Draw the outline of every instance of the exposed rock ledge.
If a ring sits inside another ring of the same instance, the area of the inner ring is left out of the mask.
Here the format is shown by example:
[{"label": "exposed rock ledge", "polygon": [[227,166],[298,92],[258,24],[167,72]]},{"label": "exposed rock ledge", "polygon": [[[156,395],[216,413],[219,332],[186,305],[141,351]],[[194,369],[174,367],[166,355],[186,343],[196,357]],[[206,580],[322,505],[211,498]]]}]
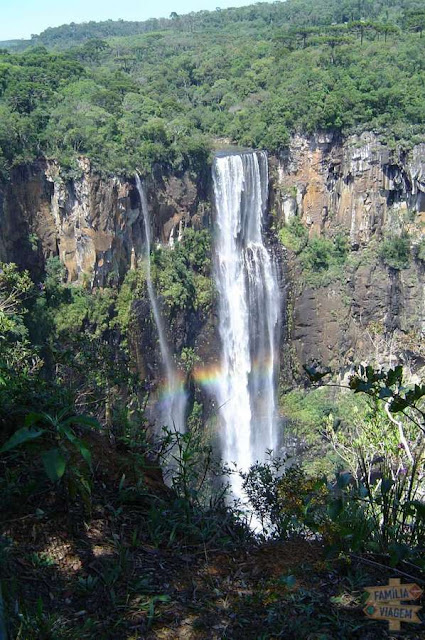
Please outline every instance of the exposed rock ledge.
[{"label": "exposed rock ledge", "polygon": [[[133,178],[104,178],[92,170],[87,159],[82,158],[79,163],[79,175],[73,179],[64,179],[57,163],[41,160],[33,165],[14,168],[9,182],[0,187],[0,260],[12,260],[25,267],[42,268],[45,258],[58,254],[66,267],[70,281],[81,279],[85,274],[92,282],[102,285],[109,273],[121,276],[141,256],[143,240],[143,222]],[[359,136],[353,136],[344,141],[330,135],[308,137],[294,136],[289,149],[278,158],[270,157],[271,179],[271,209],[287,221],[297,213],[314,234],[335,227],[342,227],[349,231],[352,247],[365,246],[374,235],[388,225],[396,225],[402,211],[413,210],[425,221],[425,144],[417,145],[408,153],[392,152],[370,132]],[[209,224],[210,196],[211,185],[207,177],[195,179],[188,173],[163,177],[157,173],[146,181],[156,240],[167,244],[179,235],[179,227],[189,223],[196,225]]]},{"label": "exposed rock ledge", "polygon": [[[110,278],[117,280],[130,268],[136,265],[143,252],[143,219],[138,196],[133,179],[126,180],[116,177],[104,178],[92,170],[88,159],[80,159],[80,175],[73,179],[63,179],[60,168],[55,162],[42,161],[13,170],[10,181],[0,189],[0,260],[12,261],[35,272],[42,270],[46,259],[58,255],[66,268],[69,282],[85,279],[101,287]],[[179,176],[164,177],[156,176],[146,181],[156,240],[165,243],[172,242],[185,224],[199,226],[207,223],[209,209],[204,185],[197,183],[187,172]]]},{"label": "exposed rock ledge", "polygon": [[[425,363],[425,348],[422,344],[425,331],[425,281],[423,265],[414,260],[408,269],[398,272],[388,270],[377,257],[377,244],[385,231],[399,228],[401,220],[418,228],[425,219],[425,144],[416,145],[410,152],[392,152],[370,132],[344,140],[332,136],[294,137],[288,150],[278,158],[270,157],[270,209],[276,217],[287,221],[296,213],[313,234],[343,230],[349,234],[353,260],[341,279],[318,289],[301,284],[298,264],[289,255],[285,288],[289,284],[286,330],[282,354],[282,372],[289,378],[307,362],[317,361],[340,368],[362,360],[381,362],[408,361],[416,369]],[[143,253],[143,219],[133,178],[104,178],[92,170],[88,161],[82,158],[78,176],[65,180],[57,163],[44,161],[14,169],[10,181],[0,187],[0,260],[13,261],[37,274],[42,272],[47,257],[58,255],[66,267],[69,281],[87,281],[100,286],[118,281],[128,269],[135,266]],[[164,177],[157,173],[146,181],[156,241],[168,243],[176,239],[184,225],[204,226],[210,224],[211,183],[208,177],[194,179],[189,173]],[[201,332],[196,343],[202,343]]]},{"label": "exposed rock ledge", "polygon": [[385,226],[396,224],[401,212],[409,210],[417,212],[425,221],[425,144],[416,145],[410,152],[393,152],[371,133],[365,133],[360,136],[352,136],[343,141],[332,135],[321,135],[308,138],[299,136],[293,137],[289,150],[278,159],[272,160],[272,167],[274,203],[278,214],[287,221],[297,213],[305,222],[313,234],[338,225],[349,231],[352,246],[365,246],[376,232],[380,232]]},{"label": "exposed rock ledge", "polygon": [[425,217],[425,144],[416,145],[410,152],[392,152],[370,132],[342,141],[331,136],[295,137],[287,153],[272,161],[272,209],[278,218],[287,222],[296,214],[310,230],[310,235],[342,231],[349,235],[352,251],[349,262],[339,278],[322,286],[313,287],[304,284],[297,259],[289,255],[289,278],[290,284],[287,350],[290,354],[292,372],[301,371],[301,364],[316,362],[338,369],[363,361],[389,366],[402,361],[407,368],[416,371],[425,365],[425,268],[422,262],[412,258],[409,268],[398,271],[387,268],[379,257],[379,244],[384,234],[401,230],[401,226],[412,232],[413,244],[421,239]]}]

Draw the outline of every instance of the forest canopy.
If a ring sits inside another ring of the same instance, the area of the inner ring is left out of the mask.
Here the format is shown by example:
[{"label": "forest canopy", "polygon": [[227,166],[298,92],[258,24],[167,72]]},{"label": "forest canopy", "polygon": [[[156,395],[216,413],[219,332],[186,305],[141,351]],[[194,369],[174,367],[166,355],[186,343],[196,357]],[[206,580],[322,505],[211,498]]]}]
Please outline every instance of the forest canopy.
[{"label": "forest canopy", "polygon": [[226,139],[241,145],[265,148],[273,152],[284,148],[292,134],[327,130],[345,134],[371,129],[389,141],[408,146],[421,138],[425,125],[424,43],[425,3],[412,0],[386,1],[289,0],[282,3],[262,3],[242,8],[182,15],[174,13],[167,19],[138,22],[112,21],[65,25],[34,35],[22,53],[13,48],[0,50],[0,171],[5,177],[12,166],[44,156],[53,157],[71,170],[78,156],[88,156],[96,168],[108,173],[149,172],[154,164],[176,171],[187,169],[197,171],[206,161],[215,139]]}]

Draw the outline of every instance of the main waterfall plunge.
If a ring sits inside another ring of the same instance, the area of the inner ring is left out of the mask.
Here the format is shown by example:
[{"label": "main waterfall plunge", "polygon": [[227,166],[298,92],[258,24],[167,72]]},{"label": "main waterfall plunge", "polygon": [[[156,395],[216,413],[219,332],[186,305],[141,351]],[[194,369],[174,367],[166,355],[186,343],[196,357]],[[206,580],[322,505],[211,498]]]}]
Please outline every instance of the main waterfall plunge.
[{"label": "main waterfall plunge", "polygon": [[[264,460],[267,450],[277,447],[276,420],[275,380],[278,364],[279,291],[273,262],[264,244],[262,232],[268,197],[268,162],[265,152],[249,152],[239,154],[219,155],[214,159],[213,175],[216,215],[216,262],[215,275],[219,298],[219,330],[222,344],[221,363],[221,374],[218,385],[218,397],[220,417],[220,438],[222,445],[222,459],[226,462],[235,462],[238,468],[246,471],[257,460]],[[233,493],[242,498],[241,480],[234,474],[231,479]]]},{"label": "main waterfall plunge", "polygon": [[[235,463],[237,468],[246,472],[253,463],[266,459],[266,450],[277,449],[275,387],[278,364],[278,339],[280,296],[273,261],[263,241],[263,224],[266,213],[268,194],[268,156],[262,152],[245,152],[239,154],[219,155],[214,159],[213,178],[216,215],[215,224],[215,268],[214,273],[218,295],[219,331],[221,342],[221,364],[215,387],[218,404],[219,431],[222,461],[226,463]],[[151,225],[147,200],[141,179],[137,176],[136,181],[144,220],[147,288],[158,337],[165,377],[165,400],[156,413],[156,420],[159,426],[166,426],[181,432],[185,430],[186,403],[187,399],[167,341],[164,323],[152,281],[150,267]],[[241,478],[233,473],[230,480],[234,497],[243,498]]]}]

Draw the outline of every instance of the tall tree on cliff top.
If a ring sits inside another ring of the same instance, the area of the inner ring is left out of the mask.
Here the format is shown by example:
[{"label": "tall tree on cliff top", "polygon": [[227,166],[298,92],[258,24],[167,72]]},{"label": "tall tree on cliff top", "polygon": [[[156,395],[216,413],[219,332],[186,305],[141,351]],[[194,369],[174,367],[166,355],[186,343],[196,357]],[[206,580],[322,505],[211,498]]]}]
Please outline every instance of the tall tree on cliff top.
[{"label": "tall tree on cliff top", "polygon": [[406,12],[404,18],[404,23],[406,28],[411,31],[419,33],[420,37],[422,37],[422,34],[425,28],[425,10],[419,10],[415,11],[411,10],[413,11]]}]

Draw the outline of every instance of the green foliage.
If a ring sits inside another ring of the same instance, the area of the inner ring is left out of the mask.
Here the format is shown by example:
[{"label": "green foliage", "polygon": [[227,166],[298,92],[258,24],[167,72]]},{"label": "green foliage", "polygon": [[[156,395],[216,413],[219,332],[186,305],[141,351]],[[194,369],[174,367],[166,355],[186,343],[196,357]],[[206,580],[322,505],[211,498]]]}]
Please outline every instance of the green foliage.
[{"label": "green foliage", "polygon": [[247,473],[241,474],[243,479],[243,486],[256,516],[262,524],[266,535],[284,539],[295,536],[323,533],[323,526],[326,521],[326,505],[328,497],[328,489],[324,478],[308,477],[305,471],[296,465],[290,466],[285,469],[282,461],[272,459],[265,463],[255,463]]},{"label": "green foliage", "polygon": [[409,267],[411,254],[410,245],[410,238],[407,232],[403,232],[399,235],[393,235],[386,237],[380,245],[379,252],[380,257],[386,266],[396,270],[401,270]]},{"label": "green foliage", "polygon": [[306,228],[297,217],[293,217],[288,224],[284,226],[279,230],[278,235],[279,239],[283,246],[298,253],[304,248],[308,241],[308,232]]},{"label": "green foliage", "polygon": [[[204,409],[203,404],[195,400],[193,404],[192,408],[187,420],[187,428],[191,431],[200,432],[200,430],[204,428],[204,423],[203,419],[204,415]],[[198,362],[200,358],[196,357],[196,362]]]},{"label": "green foliage", "polygon": [[[331,551],[377,552],[389,554],[394,565],[406,557],[422,567],[419,553],[425,533],[424,484],[422,470],[425,459],[424,385],[406,386],[403,381],[403,371],[401,366],[386,371],[360,366],[350,380],[350,388],[356,393],[366,394],[370,399],[366,405],[368,411],[359,411],[360,407],[355,405],[351,415],[346,415],[339,398],[334,407],[342,414],[340,418],[324,407],[323,397],[315,395],[307,405],[294,397],[294,413],[308,425],[322,421],[322,432],[339,458],[344,471],[337,471],[335,478],[330,480],[307,467],[291,466],[278,473],[277,461],[255,466],[244,477],[247,492],[257,516],[269,523],[272,534],[278,537],[286,537],[294,534],[321,535]],[[326,392],[326,387],[315,392]]]},{"label": "green foliage", "polygon": [[341,234],[337,234],[334,238],[330,239],[323,236],[317,236],[312,238],[303,252],[301,259],[304,269],[314,273],[328,270],[333,266],[341,266],[345,261],[348,250],[348,243],[346,237]]},{"label": "green foliage", "polygon": [[275,535],[280,538],[286,538],[291,536],[294,532],[298,532],[293,513],[286,518],[282,513],[278,492],[279,492],[279,482],[284,466],[284,460],[270,458],[266,463],[256,463],[252,465],[248,472],[241,472],[243,489],[253,510],[254,514],[261,524],[262,532],[266,537]]},{"label": "green foliage", "polygon": [[[30,328],[33,339],[46,347],[49,359],[55,363],[55,383],[66,397],[63,401],[68,406],[78,398],[78,412],[85,412],[87,405],[103,422],[105,414],[112,415],[115,405],[119,405],[120,390],[125,387],[128,393],[132,394],[136,378],[128,365],[128,356],[126,344],[129,328],[131,297],[132,293],[129,288],[130,276],[136,272],[130,272],[123,288],[120,292],[108,287],[91,291],[85,286],[63,283],[63,268],[55,258],[47,264],[45,281],[35,304],[34,313],[30,317]],[[111,331],[118,327],[122,332],[122,342],[111,341]]]},{"label": "green foliage", "polygon": [[[289,0],[284,3],[266,4],[143,22],[113,21],[60,26],[32,38],[32,46],[20,53],[16,48],[0,54],[0,171],[6,176],[11,166],[44,155],[55,155],[64,166],[76,171],[78,154],[87,154],[99,170],[116,173],[150,172],[153,166],[180,171],[186,169],[202,174],[214,138],[229,138],[236,143],[278,151],[287,145],[291,134],[300,131],[311,133],[325,129],[345,133],[373,130],[405,146],[424,130],[424,88],[422,80],[425,41],[422,37],[422,14],[412,0],[388,6],[383,2],[365,3],[349,0],[345,3],[305,0]],[[39,44],[54,48],[73,47],[65,53],[51,52]]]},{"label": "green foliage", "polygon": [[[51,489],[46,507],[38,478],[44,474],[56,490],[63,487],[87,539],[86,528],[95,527],[97,546],[103,517],[108,538],[104,554],[96,554],[95,575],[85,569],[72,576],[67,565],[67,579],[62,588],[72,590],[68,612],[74,599],[80,611],[80,598],[92,602],[100,592],[103,616],[105,600],[111,613],[103,627],[94,614],[83,623],[74,615],[55,616],[47,590],[37,603],[29,600],[10,567],[10,555],[19,558],[17,544],[5,556],[6,537],[0,538],[0,559],[8,622],[11,632],[26,638],[53,637],[90,637],[106,628],[125,636],[128,629],[121,612],[143,612],[145,630],[155,623],[169,596],[152,586],[144,564],[142,577],[135,574],[140,553],[156,562],[161,546],[199,556],[205,553],[208,567],[214,549],[235,551],[254,542],[254,534],[246,527],[247,514],[229,505],[223,471],[212,454],[201,403],[193,401],[186,434],[165,430],[164,437],[150,444],[144,430],[143,406],[135,404],[142,385],[135,385],[113,327],[128,331],[136,298],[147,294],[143,268],[129,273],[119,294],[108,289],[89,293],[86,288],[63,283],[64,272],[58,260],[50,260],[44,282],[35,288],[28,275],[12,265],[3,265],[0,281],[1,300],[13,302],[5,315],[12,324],[1,336],[0,348],[7,347],[11,364],[19,362],[17,345],[27,344],[30,352],[25,362],[33,362],[31,338],[43,343],[43,373],[31,370],[27,381],[18,367],[2,380],[2,402],[10,394],[19,410],[12,423],[3,405],[0,458],[0,488],[8,513],[22,504],[25,517],[11,521],[32,531],[54,531],[55,506]],[[361,366],[350,381],[351,390],[340,394],[328,388],[286,393],[280,406],[291,430],[314,448],[321,465],[304,460],[303,467],[278,460],[256,464],[241,477],[255,514],[265,527],[263,535],[284,539],[300,536],[326,541],[327,551],[384,554],[393,565],[406,560],[420,569],[425,526],[423,471],[424,455],[424,384],[407,385],[400,367],[384,372]],[[296,638],[306,637],[303,626],[287,614],[295,609],[303,617],[318,604],[310,592],[299,590],[296,568],[286,567],[284,574],[254,587],[255,596],[237,597],[237,611],[266,607],[267,629],[280,634],[285,619]],[[181,242],[168,251],[163,264],[176,259],[193,276],[209,277],[211,256],[209,234],[187,230]],[[31,535],[25,559],[26,574],[42,574],[42,581],[58,580],[59,564],[44,536],[39,547]],[[102,436],[90,436],[90,447],[85,439],[98,424],[74,409],[85,406],[98,415],[108,437],[133,414],[135,427],[122,429],[114,457],[102,462],[103,450],[96,446]],[[342,626],[332,610],[307,630],[351,636],[355,624],[351,619]],[[193,348],[184,348],[179,359],[189,373],[198,363]],[[306,367],[312,384],[324,384],[328,372]],[[344,253],[344,242],[334,241],[332,251],[337,265]],[[157,457],[170,475],[169,488],[163,486]],[[89,506],[92,499],[96,508],[92,523],[80,505]],[[91,483],[92,472],[101,467],[101,481]],[[18,383],[31,393],[17,395]],[[70,408],[63,410],[65,388]],[[34,509],[39,495],[43,509]],[[60,516],[61,535],[65,520]]]},{"label": "green foliage", "polygon": [[36,390],[36,383],[42,364],[38,351],[30,341],[27,323],[28,308],[37,293],[27,271],[19,271],[15,264],[1,264],[0,266],[0,429],[5,428],[8,434],[14,427],[15,419],[19,420],[34,393],[41,393],[42,385]]},{"label": "green foliage", "polygon": [[201,406],[195,403],[189,423],[191,427],[184,434],[164,427],[160,443],[160,459],[161,465],[168,475],[173,492],[173,499],[166,501],[159,496],[152,500],[146,524],[149,532],[150,539],[155,546],[168,546],[173,547],[177,544],[206,544],[210,540],[214,540],[224,548],[231,546],[237,541],[252,539],[252,535],[246,524],[246,517],[236,509],[232,509],[227,506],[228,486],[222,482],[224,471],[214,458],[211,446],[206,440],[205,433],[198,419],[201,414]]},{"label": "green foliage", "polygon": [[422,239],[417,246],[416,251],[416,258],[422,262],[425,262],[425,240],[423,239]]},{"label": "green foliage", "polygon": [[116,316],[114,321],[116,326],[118,326],[122,334],[123,340],[127,345],[127,339],[128,333],[133,317],[133,302],[137,296],[142,297],[146,284],[146,277],[143,267],[136,270],[129,270],[126,275],[117,295],[115,306]]},{"label": "green foliage", "polygon": [[17,447],[27,443],[39,437],[44,434],[44,430],[36,429],[32,429],[27,427],[23,427],[14,433],[0,449],[0,453],[5,453]]},{"label": "green foliage", "polygon": [[213,285],[210,277],[211,257],[211,239],[208,230],[196,231],[188,227],[184,233],[182,240],[170,248],[158,248],[152,256],[152,276],[157,293],[165,302],[172,316],[179,310],[194,310],[206,314],[210,308],[213,298]]},{"label": "green foliage", "polygon": [[[348,499],[364,511],[364,520],[367,516],[370,530],[369,538],[370,548],[390,553],[397,562],[400,553],[407,553],[418,545],[424,533],[425,522],[420,512],[424,497],[423,479],[420,470],[424,460],[424,441],[425,427],[423,423],[423,399],[425,392],[423,385],[415,385],[411,388],[403,385],[403,371],[401,366],[386,371],[360,366],[350,381],[350,388],[356,393],[364,393],[372,399],[372,410],[366,422],[353,421],[345,430],[336,430],[333,425],[329,425],[328,434],[336,450],[348,466],[355,481]],[[365,544],[366,538],[357,542]]]},{"label": "green foliage", "polygon": [[[417,5],[417,0],[398,0],[389,7],[387,0],[367,1],[348,0],[344,2],[319,0],[313,4],[308,0],[289,0],[284,3],[264,3],[237,8],[223,9],[219,11],[203,11],[182,15],[172,12],[169,18],[155,18],[144,21],[111,20],[99,22],[90,21],[78,24],[73,23],[49,28],[38,35],[33,35],[30,41],[24,41],[24,45],[39,44],[60,49],[87,43],[82,49],[100,51],[104,48],[100,43],[111,37],[122,38],[144,34],[153,40],[164,37],[170,31],[174,36],[221,30],[225,32],[233,33],[238,29],[249,35],[258,31],[267,32],[272,24],[279,31],[283,25],[288,33],[288,42],[292,42],[292,46],[305,47],[309,38],[316,35],[320,31],[319,27],[325,25],[334,26],[337,22],[340,29],[348,23],[350,28],[360,41],[362,32],[364,36],[372,38],[378,37],[382,32],[382,26],[393,25],[394,21],[406,28],[414,27],[421,22],[422,11]],[[15,48],[20,41],[9,41],[0,44],[6,47]]]},{"label": "green foliage", "polygon": [[303,248],[300,252],[300,262],[303,269],[303,277],[305,282],[312,286],[326,286],[331,281],[339,279],[343,272],[342,268],[346,261],[348,255],[349,247],[348,239],[346,235],[342,233],[336,233],[332,238],[324,236],[315,236],[311,238],[305,244],[305,238],[300,239],[300,244]]},{"label": "green foliage", "polygon": [[51,111],[57,100],[58,93],[67,83],[84,74],[83,67],[66,54],[51,55],[42,46],[21,55],[0,55],[0,111],[1,115],[0,134],[0,169],[5,177],[12,165],[28,161],[40,155],[40,142]]},{"label": "green foliage", "polygon": [[[350,387],[356,393],[364,393],[384,401],[388,404],[388,408],[391,413],[397,413],[404,412],[408,409],[412,409],[419,412],[422,416],[421,406],[421,402],[425,394],[425,385],[421,385],[415,384],[412,389],[403,384],[403,369],[400,364],[393,369],[387,371],[381,370],[375,370],[371,367],[359,366],[350,381]],[[420,423],[418,427],[425,432],[423,427]]]},{"label": "green foliage", "polygon": [[15,264],[11,263],[0,263],[0,331],[3,335],[3,341],[7,334],[12,335],[16,338],[23,338],[27,335],[23,322],[23,318],[26,312],[23,302],[33,295],[34,290],[34,286],[27,271],[20,272]]},{"label": "green foliage", "polygon": [[368,421],[370,414],[370,408],[366,400],[340,390],[324,386],[316,389],[295,389],[281,395],[279,399],[279,408],[286,421],[285,434],[289,445],[295,438],[296,444],[296,451],[301,458],[300,463],[303,469],[311,475],[330,474],[335,473],[341,463],[340,457],[334,450],[326,435],[329,424],[335,425],[335,429],[342,432],[354,421]]},{"label": "green foliage", "polygon": [[90,335],[94,338],[100,337],[109,327],[110,315],[116,296],[115,292],[109,289],[98,290],[93,292],[84,291],[79,287],[64,287],[64,301],[58,305],[53,314],[53,321],[58,338],[75,333],[79,333],[84,326],[90,326]]},{"label": "green foliage", "polygon": [[184,347],[180,354],[180,361],[184,368],[187,373],[191,373],[195,367],[200,361],[200,359],[193,348],[189,347]]},{"label": "green foliage", "polygon": [[45,139],[48,145],[47,153],[59,158],[71,152],[77,155],[87,155],[95,160],[105,159],[106,163],[110,162],[107,154],[113,153],[114,149],[113,140],[116,126],[113,115],[105,106],[101,106],[102,98],[102,87],[97,86],[92,80],[84,79],[69,84],[63,91],[60,102],[51,112],[48,124],[45,131]]},{"label": "green foliage", "polygon": [[[111,428],[111,417],[120,412],[122,388],[135,414],[140,404],[138,395],[133,395],[137,380],[129,365],[124,346],[110,339],[110,330],[117,324],[120,310],[117,300],[117,292],[107,288],[90,292],[83,286],[64,284],[64,268],[56,257],[47,260],[45,280],[36,288],[27,273],[19,271],[15,265],[2,265],[0,277],[0,310],[1,326],[0,349],[0,438],[24,436],[25,432],[20,430],[28,413],[59,415],[65,406],[70,413],[85,414],[88,410]],[[63,456],[59,456],[52,442],[51,453],[44,456],[45,466],[58,476],[63,470]],[[121,423],[117,418],[116,425],[120,428]]]},{"label": "green foliage", "polygon": [[30,455],[39,456],[45,472],[52,483],[57,483],[63,478],[70,497],[74,499],[77,493],[81,494],[87,505],[91,490],[90,484],[91,458],[90,450],[83,440],[76,435],[75,427],[82,429],[97,428],[98,424],[95,420],[82,416],[67,416],[66,411],[62,411],[59,415],[55,416],[33,413],[28,414],[25,419],[25,426],[15,432],[3,445],[0,449],[0,455],[9,453],[23,446],[30,446]]},{"label": "green foliage", "polygon": [[[424,43],[421,11],[412,12],[413,2],[379,2],[290,0],[282,2],[134,24],[125,22],[64,26],[32,40],[60,47],[78,45],[65,54],[34,47],[22,53],[0,51],[0,173],[4,179],[12,167],[44,155],[53,157],[78,172],[77,157],[87,155],[95,167],[110,173],[188,171],[201,175],[208,163],[211,140],[218,137],[279,152],[294,132],[337,131],[344,134],[369,129],[402,139],[402,147],[424,131]],[[65,486],[69,495],[89,503],[92,453],[81,435],[97,423],[80,415],[86,408],[98,417],[109,434],[120,428],[120,446],[129,446],[136,471],[147,464],[141,383],[131,371],[123,342],[130,337],[138,298],[146,297],[146,276],[143,268],[128,273],[119,293],[109,288],[89,293],[86,287],[65,284],[59,259],[49,259],[40,288],[13,265],[0,266],[0,350],[1,488],[7,486],[10,496],[17,474],[23,473],[26,495],[33,495],[31,470],[43,471],[55,486]],[[369,402],[355,402],[327,391],[291,392],[282,403],[291,428],[320,462],[306,458],[303,466],[282,466],[280,461],[258,464],[242,476],[245,489],[267,533],[283,538],[299,535],[322,537],[335,550],[386,552],[395,563],[420,545],[425,535],[423,472],[424,385],[406,386],[400,368],[385,372],[362,368],[350,382],[351,389],[368,397]],[[165,467],[173,468],[172,491],[153,497],[142,476],[123,476],[117,491],[120,511],[130,499],[142,503],[143,527],[149,545],[174,547],[177,543],[225,548],[251,538],[238,511],[227,507],[225,487],[212,491],[220,476],[203,431],[203,406],[194,401],[187,434],[166,433],[160,448]],[[181,242],[152,254],[152,277],[159,297],[172,320],[182,311],[207,315],[214,300],[209,232],[186,229]],[[348,245],[345,235],[312,238],[296,217],[278,233],[282,243],[299,254],[307,281],[314,283],[338,276],[346,260]],[[80,577],[79,593],[88,598],[99,585],[113,602],[132,593],[129,584],[119,593],[129,556],[128,548],[114,537],[116,559],[105,558],[99,575]],[[48,614],[40,604],[36,613],[20,609],[18,637],[36,638],[61,634],[59,621]],[[403,234],[383,241],[381,258],[393,269],[408,267],[411,243]],[[166,596],[153,594],[137,603],[138,610],[147,613],[147,630]],[[197,363],[197,356],[188,346],[180,354],[180,362],[189,373]],[[285,629],[278,606],[268,606],[269,622]],[[50,557],[39,554],[30,558],[39,570],[50,567]],[[292,599],[297,612],[310,605],[308,593]],[[281,577],[281,588],[294,588],[293,575]],[[313,383],[323,382],[323,372],[310,371]],[[321,618],[317,633],[327,633],[328,623]],[[136,417],[133,431],[128,427],[130,410]],[[35,252],[37,238],[27,238]],[[416,257],[424,260],[420,243]],[[344,471],[331,475],[340,464]],[[137,530],[131,544],[138,545]]]},{"label": "green foliage", "polygon": [[390,458],[382,457],[379,463],[363,459],[362,475],[356,478],[349,472],[338,473],[332,481],[320,476],[309,476],[299,466],[291,466],[280,475],[275,474],[276,462],[255,465],[244,476],[244,486],[255,514],[265,526],[265,532],[279,538],[318,535],[322,537],[330,551],[345,551],[390,553],[395,563],[409,555],[411,559],[418,558],[417,550],[425,533],[425,514],[420,485],[419,465],[415,465],[409,472],[399,469],[395,476]]}]

